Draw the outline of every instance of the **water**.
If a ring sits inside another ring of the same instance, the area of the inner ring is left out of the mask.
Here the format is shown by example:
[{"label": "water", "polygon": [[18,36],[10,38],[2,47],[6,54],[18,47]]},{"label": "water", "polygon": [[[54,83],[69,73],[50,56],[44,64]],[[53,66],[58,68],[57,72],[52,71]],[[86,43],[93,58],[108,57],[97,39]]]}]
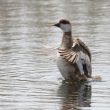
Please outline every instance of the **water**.
[{"label": "water", "polygon": [[[45,0],[0,0],[0,110],[109,110],[110,106],[110,73],[109,75],[110,67],[110,32],[110,2],[107,0]],[[62,78],[56,66],[56,55],[57,47],[59,46],[62,32],[58,29],[52,26],[62,18],[66,18],[70,20],[72,24],[73,30],[73,36],[77,36],[85,42],[90,48],[92,53],[92,57],[93,75],[99,75],[103,78],[101,82],[92,82],[88,84],[76,85],[69,84],[62,82]]]}]

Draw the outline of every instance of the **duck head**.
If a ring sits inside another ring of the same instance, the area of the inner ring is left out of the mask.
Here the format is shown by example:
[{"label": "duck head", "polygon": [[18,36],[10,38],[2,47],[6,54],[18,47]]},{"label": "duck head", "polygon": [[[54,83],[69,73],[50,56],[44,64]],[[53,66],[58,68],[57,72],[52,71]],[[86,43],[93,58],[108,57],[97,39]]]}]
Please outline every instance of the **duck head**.
[{"label": "duck head", "polygon": [[64,32],[71,32],[71,23],[67,20],[63,19],[61,20],[56,24],[53,25],[57,27],[58,27]]}]

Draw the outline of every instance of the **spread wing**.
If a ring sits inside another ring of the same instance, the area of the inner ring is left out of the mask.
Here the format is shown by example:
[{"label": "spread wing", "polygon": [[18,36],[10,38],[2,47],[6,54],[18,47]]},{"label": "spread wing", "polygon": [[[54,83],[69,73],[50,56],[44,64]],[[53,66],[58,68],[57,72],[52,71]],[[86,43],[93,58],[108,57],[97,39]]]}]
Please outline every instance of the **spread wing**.
[{"label": "spread wing", "polygon": [[[75,44],[79,46],[77,48],[79,48],[79,51],[83,51],[84,53],[87,54],[89,57],[91,62],[91,53],[88,47],[84,44],[85,43],[80,40],[80,39],[77,38],[77,39],[73,40],[73,44]],[[74,47],[73,47],[74,48]],[[74,50],[74,49],[73,50]]]},{"label": "spread wing", "polygon": [[73,41],[73,45],[71,49],[63,49],[65,50],[59,49],[59,51],[60,55],[69,62],[73,64],[77,64],[79,70],[81,75],[86,74],[86,76],[91,76],[92,71],[91,66],[91,54],[89,48],[79,39],[74,39]]}]

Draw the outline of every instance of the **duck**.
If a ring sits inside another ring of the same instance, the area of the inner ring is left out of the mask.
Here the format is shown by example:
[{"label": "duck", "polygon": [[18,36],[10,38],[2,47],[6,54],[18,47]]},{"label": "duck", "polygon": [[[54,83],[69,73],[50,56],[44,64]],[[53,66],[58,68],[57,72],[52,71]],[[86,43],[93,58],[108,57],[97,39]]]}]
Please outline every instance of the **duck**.
[{"label": "duck", "polygon": [[63,34],[60,46],[59,47],[57,50],[57,66],[61,74],[65,80],[70,81],[86,81],[91,78],[92,78],[92,69],[91,58],[91,54],[90,50],[86,44],[81,40],[79,38],[75,37],[72,36],[72,26],[70,22],[71,21],[69,21],[65,19],[61,19],[58,23],[54,24],[53,26],[60,28],[63,32]]}]

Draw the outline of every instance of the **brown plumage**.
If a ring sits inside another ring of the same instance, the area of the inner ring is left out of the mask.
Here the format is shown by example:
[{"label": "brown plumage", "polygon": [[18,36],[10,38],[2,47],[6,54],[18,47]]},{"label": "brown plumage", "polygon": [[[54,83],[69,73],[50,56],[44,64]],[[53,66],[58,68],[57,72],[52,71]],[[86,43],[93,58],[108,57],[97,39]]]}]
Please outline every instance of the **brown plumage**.
[{"label": "brown plumage", "polygon": [[57,64],[60,71],[63,77],[68,80],[78,81],[81,80],[88,80],[86,79],[91,78],[92,71],[91,62],[91,54],[89,48],[85,45],[86,44],[79,39],[77,38],[72,39],[71,29],[71,25],[69,21],[65,20],[60,20],[60,22],[56,24],[55,25],[55,26],[60,27],[63,31],[63,35],[61,44],[59,48],[58,47],[58,52],[59,56],[58,54]]}]

